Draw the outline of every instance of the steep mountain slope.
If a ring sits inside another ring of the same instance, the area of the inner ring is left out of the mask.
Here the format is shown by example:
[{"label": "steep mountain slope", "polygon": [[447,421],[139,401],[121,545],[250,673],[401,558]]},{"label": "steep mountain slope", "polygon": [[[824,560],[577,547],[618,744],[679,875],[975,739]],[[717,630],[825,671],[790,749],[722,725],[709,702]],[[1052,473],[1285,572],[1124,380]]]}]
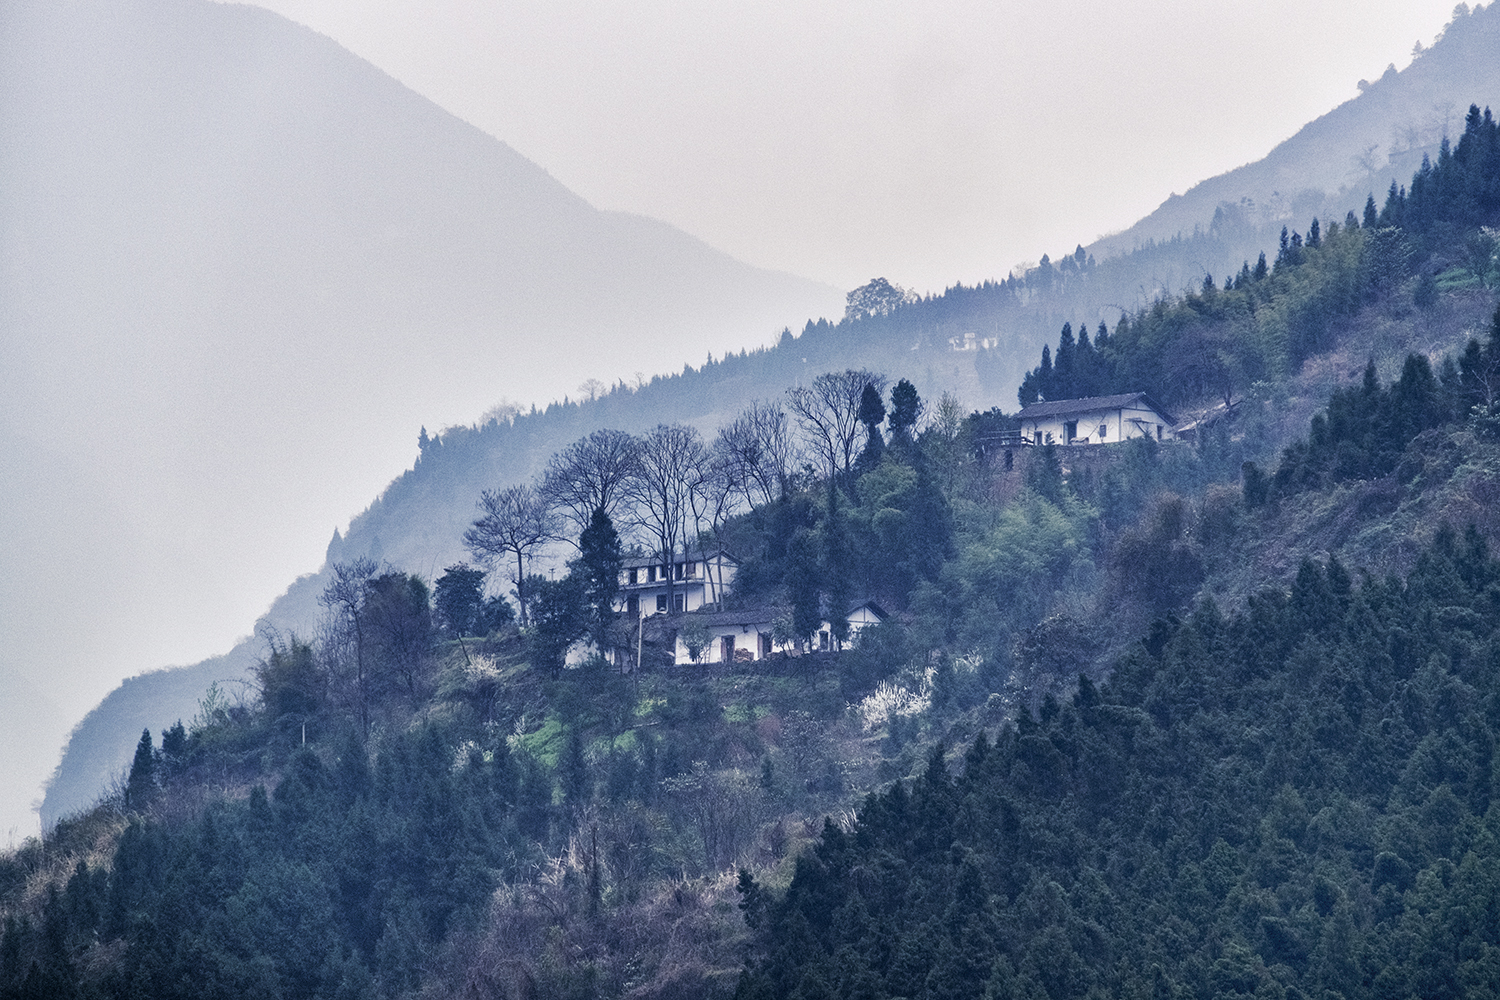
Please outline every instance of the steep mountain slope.
[{"label": "steep mountain slope", "polygon": [[[1122,308],[1134,308],[1161,294],[1201,283],[1203,267],[1211,267],[1220,277],[1263,249],[1275,253],[1274,237],[1283,217],[1238,220],[1208,231],[1217,203],[1252,196],[1260,176],[1295,176],[1301,169],[1314,179],[1296,189],[1326,182],[1323,143],[1278,146],[1276,164],[1247,173],[1242,195],[1231,185],[1206,188],[1195,221],[1205,232],[1088,264],[1086,254],[998,285],[951,289],[946,295],[864,322],[813,326],[769,351],[728,356],[703,368],[627,391],[620,387],[593,403],[552,407],[520,418],[452,429],[329,547],[329,560],[368,555],[429,575],[462,554],[458,540],[480,489],[517,482],[535,472],[552,452],[600,425],[638,431],[660,420],[686,420],[708,430],[751,398],[778,395],[787,385],[827,370],[861,365],[913,379],[926,399],[952,389],[968,407],[1015,406],[1014,388],[1040,348],[1065,320],[1115,323]],[[183,683],[174,699],[126,711],[124,700],[112,701],[80,728],[47,799],[44,815],[51,820],[90,801],[105,775],[119,771],[140,728],[194,713],[194,683]],[[1418,95],[1443,94],[1462,109],[1494,89],[1482,44],[1494,16],[1493,7],[1461,21],[1407,73],[1427,73]],[[316,618],[320,577],[299,581],[268,616],[279,628],[309,632]],[[1380,119],[1383,94],[1399,93],[1403,75],[1383,82],[1335,114],[1355,108],[1362,123]],[[968,332],[998,339],[999,347],[987,351],[955,352],[948,340]],[[1316,210],[1338,218],[1363,204],[1366,190],[1345,190],[1334,211]],[[87,738],[90,747],[115,747],[111,757],[82,750],[84,734],[98,727],[110,728],[112,738]],[[193,676],[199,686],[221,675],[217,666],[201,665]],[[235,655],[247,663],[257,647],[253,640]],[[1399,174],[1394,160],[1390,175],[1406,182],[1411,173]],[[1169,235],[1192,225],[1152,231]],[[1311,219],[1287,215],[1300,228]],[[1388,184],[1388,178],[1375,187],[1377,197]]]},{"label": "steep mountain slope", "polygon": [[[0,527],[0,593],[7,608],[0,665],[32,677],[60,706],[53,739],[122,674],[213,648],[224,620],[251,622],[296,570],[313,564],[330,527],[364,504],[408,457],[418,426],[472,419],[503,396],[528,400],[574,394],[581,379],[675,367],[709,349],[764,341],[786,324],[843,308],[839,291],[745,265],[653,219],[596,210],[511,148],[450,115],[325,38],[261,9],[191,0],[17,2],[0,6],[0,428],[4,525]],[[92,610],[63,627],[56,610],[82,603]]]},{"label": "steep mountain slope", "polygon": [[1500,104],[1500,7],[1493,3],[1470,12],[1464,4],[1436,42],[1399,73],[1392,67],[1380,78],[1361,87],[1362,93],[1303,127],[1260,160],[1199,183],[1181,195],[1173,195],[1161,207],[1125,231],[1102,238],[1088,248],[1100,259],[1210,228],[1220,207],[1227,204],[1230,217],[1221,219],[1225,237],[1235,236],[1236,253],[1252,252],[1235,230],[1248,229],[1258,237],[1283,225],[1302,228],[1312,216],[1341,219],[1349,203],[1358,206],[1371,191],[1380,200],[1392,181],[1406,185],[1425,152],[1434,158],[1444,135],[1455,141],[1463,126],[1463,115],[1470,102]]},{"label": "steep mountain slope", "polygon": [[[0,995],[637,997],[1085,995],[1304,996],[1496,995],[1500,862],[1496,792],[1500,581],[1494,503],[1500,480],[1500,124],[1474,108],[1458,145],[1377,211],[1279,255],[1274,267],[1136,312],[1091,343],[1064,331],[1050,379],[1164,370],[1190,339],[1252,341],[1269,357],[1306,358],[1196,424],[1196,444],[1147,436],[1101,447],[983,447],[1017,422],[995,411],[941,418],[914,434],[915,395],[899,383],[859,462],[826,477],[813,470],[721,527],[740,560],[733,600],[790,605],[774,633],[809,636],[856,592],[895,612],[844,648],[675,664],[666,644],[716,615],[619,620],[599,586],[622,561],[617,537],[596,518],[564,578],[537,582],[531,628],[465,613],[402,570],[341,572],[342,609],[316,645],[270,634],[241,704],[214,696],[190,723],[140,735],[126,778],[95,808],[0,857]],[[917,369],[961,354],[929,343],[966,296],[959,292],[865,320],[812,325],[774,350],[727,358],[676,378],[423,441],[423,459],[330,547],[330,557],[394,554],[410,565],[451,545],[444,507],[495,460],[534,461],[541,443],[588,420],[713,415],[713,401],[850,356]],[[590,631],[606,649],[636,640],[636,671],[598,656],[565,670],[562,646]],[[128,683],[103,707],[118,709],[186,675],[175,671]],[[306,606],[320,581],[306,577],[279,610]],[[882,409],[860,378],[862,412]]]}]

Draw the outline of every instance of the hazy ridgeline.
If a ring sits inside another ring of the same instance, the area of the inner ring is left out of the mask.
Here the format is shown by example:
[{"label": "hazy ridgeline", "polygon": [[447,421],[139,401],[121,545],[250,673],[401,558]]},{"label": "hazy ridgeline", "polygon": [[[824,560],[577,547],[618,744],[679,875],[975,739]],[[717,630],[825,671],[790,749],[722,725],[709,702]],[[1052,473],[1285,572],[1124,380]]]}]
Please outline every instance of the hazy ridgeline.
[{"label": "hazy ridgeline", "polygon": [[[1303,231],[1313,216],[1335,221],[1393,180],[1409,177],[1424,151],[1436,156],[1438,104],[1497,92],[1492,60],[1473,57],[1493,40],[1494,7],[1456,21],[1443,40],[1402,74],[1380,80],[1358,98],[1303,130],[1264,161],[1201,185],[1129,231],[1019,276],[905,305],[891,313],[837,324],[816,323],[769,349],[724,357],[678,375],[605,390],[598,398],[443,431],[328,551],[332,560],[370,556],[430,577],[461,554],[458,541],[480,490],[525,480],[564,444],[599,426],[638,431],[662,421],[685,421],[709,432],[751,399],[771,397],[824,371],[860,366],[910,378],[928,400],[951,390],[970,408],[1014,407],[1014,391],[1040,348],[1066,322],[1094,330],[1165,295],[1200,286],[1206,270],[1221,281],[1274,245],[1282,225]],[[348,293],[349,311],[329,304],[321,291],[311,315],[361,325],[361,339],[389,319],[381,287],[420,287],[432,292],[404,303],[405,335],[422,333],[397,356],[441,363],[437,384],[462,371],[474,399],[491,372],[522,367],[521,347],[570,356],[636,337],[607,323],[655,313],[618,297],[638,293],[681,302],[710,288],[725,290],[721,301],[747,302],[762,294],[727,273],[736,269],[716,258],[683,269],[697,251],[653,222],[594,213],[511,151],[449,118],[325,41],[308,38],[268,14],[235,10],[268,49],[290,44],[307,76],[277,86],[314,95],[327,89],[307,82],[354,75],[381,95],[362,120],[383,121],[393,102],[412,125],[406,146],[426,146],[434,127],[475,155],[473,178],[445,190],[472,194],[499,174],[512,178],[516,190],[475,195],[497,212],[487,230],[521,235],[558,230],[534,205],[553,198],[576,238],[553,246],[565,258],[593,257],[597,245],[621,247],[621,259],[672,261],[673,285],[652,274],[583,275],[528,257],[527,238],[501,248],[476,230],[472,252],[444,251],[469,262],[453,273],[424,255],[453,236],[434,220],[468,217],[473,200],[432,207],[431,170],[413,170],[411,197],[391,198],[379,184],[320,201],[314,184],[301,194],[323,208],[303,212],[294,198],[249,229],[295,245],[300,220],[322,220],[300,245],[328,259],[327,204],[344,204],[365,234],[354,241],[387,246],[388,276],[351,271],[343,277],[298,268],[268,251],[260,265],[236,268],[226,288],[264,289],[292,270],[329,279]],[[243,678],[259,652],[253,641],[200,666],[128,681],[79,726],[43,808],[47,822],[88,804],[110,775],[119,774],[138,730],[192,714],[209,680]],[[531,333],[524,343],[493,334],[495,319],[478,306],[461,317],[447,316],[454,302],[500,301],[493,275],[534,266],[542,270],[516,281],[541,296],[517,322]],[[383,124],[358,149],[341,147],[333,158],[310,146],[302,177],[343,188],[342,161],[425,163],[398,151]],[[69,263],[70,272],[89,273],[122,256],[111,249],[133,239],[132,218],[104,212],[106,231],[82,211],[64,218],[65,227],[88,229],[86,261]],[[322,575],[294,583],[267,618],[279,628],[311,634]],[[172,211],[151,246],[173,247],[172,261],[192,263],[191,213]],[[470,348],[446,338],[437,355],[426,350],[435,316],[474,335]],[[348,110],[332,106],[307,114],[296,132],[332,142],[322,125]],[[190,38],[222,10],[185,3],[160,9],[186,14]],[[169,187],[144,168],[117,181],[148,183],[150,208],[170,201]],[[374,238],[386,210],[396,204],[433,208],[387,220],[404,239]],[[278,325],[219,298],[213,308],[244,316],[247,336]],[[154,83],[139,93],[122,89],[115,99],[149,109],[160,96]],[[46,230],[19,197],[6,203],[32,235]],[[954,352],[949,341],[971,333],[996,345],[981,352]],[[646,341],[666,357],[682,357],[681,343],[656,330]],[[719,299],[684,321],[701,339],[703,317],[721,309]],[[472,266],[483,272],[468,291],[449,289]],[[178,43],[142,30],[140,37],[174,52]],[[392,385],[389,378],[368,372],[347,382]],[[1374,160],[1359,161],[1374,134],[1383,143]],[[312,418],[299,404],[289,411],[303,429]],[[420,424],[421,403],[409,401],[407,421]],[[353,341],[337,365],[365,354]],[[114,310],[118,302],[100,300],[77,307]],[[403,267],[415,268],[423,280],[393,277]],[[180,165],[172,169],[213,176],[217,170]],[[603,301],[581,299],[578,289],[597,289]],[[329,404],[363,412],[365,400]],[[620,357],[618,370],[635,370],[635,358]],[[9,139],[16,150],[28,135],[22,129]],[[8,61],[17,74],[28,62]]]},{"label": "hazy ridgeline", "polygon": [[[1500,529],[1500,125],[1475,106],[1459,138],[1383,199],[1286,235],[1274,253],[1104,325],[1064,326],[1029,369],[1013,399],[1146,387],[1198,418],[1191,442],[997,449],[1007,412],[960,405],[952,391],[1013,392],[1020,372],[987,364],[1000,350],[955,350],[949,338],[1003,336],[1008,317],[1056,315],[1105,268],[1080,255],[1014,280],[913,302],[879,281],[851,295],[851,316],[679,374],[423,438],[421,460],[329,546],[334,573],[297,582],[254,659],[243,698],[221,688],[124,739],[136,752],[105,800],[0,861],[0,992],[20,996],[703,996],[1250,995],[1374,997],[1500,991],[1497,758],[1500,566],[1488,552]],[[556,449],[602,424],[637,432],[672,420],[719,426],[751,398],[794,403],[830,367],[851,378],[839,404],[850,438],[715,528],[741,559],[735,599],[788,605],[798,635],[855,597],[874,596],[894,614],[843,652],[676,669],[666,635],[651,635],[653,668],[627,674],[600,658],[563,670],[552,626],[578,612],[592,541],[558,580],[536,578],[528,630],[498,613],[466,636],[425,582],[458,558],[481,491],[535,476]],[[106,733],[151,679],[127,684],[78,736]]]},{"label": "hazy ridgeline", "polygon": [[[1100,263],[1081,250],[1020,275],[976,287],[956,286],[942,295],[904,302],[885,313],[849,316],[837,323],[809,321],[795,337],[787,331],[775,346],[716,359],[674,375],[592,389],[597,398],[552,404],[534,412],[506,412],[479,425],[448,428],[430,439],[413,469],[402,475],[328,547],[330,560],[369,557],[431,576],[461,555],[459,541],[481,491],[522,481],[536,474],[555,451],[592,430],[607,426],[635,433],[661,422],[687,422],[710,434],[751,400],[776,398],[789,386],[850,365],[905,375],[928,400],[950,391],[969,408],[1016,408],[1016,393],[1030,361],[1062,324],[1118,326],[1120,300],[1132,303],[1132,312],[1168,293],[1161,274],[1188,275],[1187,287],[1193,287],[1192,270],[1200,260],[1223,260],[1222,273],[1230,277],[1249,264],[1234,241],[1216,231],[1141,249]],[[90,802],[102,779],[125,764],[118,742],[111,757],[74,757],[71,747],[43,808],[48,821]],[[156,706],[158,715],[190,715],[198,692],[209,680],[234,676],[215,664],[168,677],[141,678],[132,685],[177,691],[176,700]],[[321,576],[294,584],[267,616],[279,629],[310,632]],[[1195,371],[1184,382],[1170,363],[1137,379],[1173,401],[1218,391],[1213,374]],[[120,715],[108,702],[80,728],[75,746],[109,745],[89,734],[94,726],[107,725],[117,741],[151,722],[144,714]],[[1255,381],[1284,379],[1291,371],[1244,368],[1235,372],[1241,394]],[[974,351],[955,350],[968,333],[990,346]],[[229,662],[248,663],[253,654],[236,650]],[[1266,232],[1264,246],[1275,247],[1276,233]],[[1315,328],[1327,317],[1306,319]],[[1155,385],[1173,379],[1171,389]]]},{"label": "hazy ridgeline", "polygon": [[[12,330],[8,427],[29,477],[10,482],[28,570],[9,573],[17,600],[56,608],[72,598],[74,580],[36,567],[93,564],[93,603],[121,602],[125,622],[154,614],[144,588],[125,588],[131,543],[177,553],[186,537],[213,539],[213,548],[182,556],[152,594],[174,605],[216,589],[210,567],[234,564],[251,573],[263,555],[223,524],[258,525],[311,496],[339,498],[322,523],[340,520],[390,468],[389,442],[524,391],[519,373],[534,369],[562,378],[547,391],[563,394],[583,376],[673,370],[696,344],[759,341],[776,329],[769,316],[815,316],[837,306],[837,293],[745,268],[652,221],[594,211],[511,150],[461,123],[327,40],[254,9],[179,2],[96,6],[11,5],[6,9],[3,105],[7,182],[0,200],[16,262],[0,305]],[[817,328],[785,347],[586,405],[558,407],[510,426],[453,431],[361,518],[336,553],[373,553],[430,574],[447,558],[477,490],[522,480],[570,438],[602,425],[638,430],[664,417],[709,429],[743,403],[825,370],[864,366],[908,375],[929,398],[949,388],[971,407],[1009,406],[1024,369],[1064,323],[1114,326],[1121,312],[1232,272],[1275,243],[1279,228],[1335,219],[1413,171],[1469,101],[1497,93],[1494,6],[1458,19],[1423,57],[1302,130],[1263,161],[1200,184],[1127,231],[1003,284],[953,290],[914,309],[844,330]],[[44,815],[83,805],[123,758],[102,748],[154,719],[147,692],[177,690],[153,714],[184,713],[209,677],[240,677],[252,654],[241,648],[219,665],[133,680],[81,728]],[[106,662],[121,636],[71,628],[10,650],[17,663]],[[235,380],[234,391],[184,399],[156,381],[201,353],[183,348],[206,326],[217,331],[212,370]],[[227,484],[199,531],[176,495],[191,481]],[[306,628],[317,586],[294,584],[270,620]],[[88,496],[110,496],[113,531],[78,534]],[[197,455],[183,483],[142,476],[168,453]],[[65,385],[25,375],[58,349],[76,362]],[[993,341],[983,358],[945,353],[950,336]],[[96,738],[126,700],[142,707]],[[53,441],[58,434],[83,458],[64,462]],[[17,727],[47,715],[18,706]],[[124,424],[109,415],[123,405],[137,416]],[[161,535],[159,519],[187,530]]]}]

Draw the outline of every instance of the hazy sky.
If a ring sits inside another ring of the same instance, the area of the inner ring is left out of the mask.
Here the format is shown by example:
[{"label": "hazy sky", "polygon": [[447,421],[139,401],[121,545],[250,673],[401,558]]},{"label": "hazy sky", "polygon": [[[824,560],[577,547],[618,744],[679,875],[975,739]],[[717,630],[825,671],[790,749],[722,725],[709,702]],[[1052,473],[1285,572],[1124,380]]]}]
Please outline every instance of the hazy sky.
[{"label": "hazy sky", "polygon": [[783,269],[849,288],[877,274],[922,290],[1003,275],[1011,265],[1124,228],[1194,182],[1259,158],[1305,123],[1357,94],[1356,81],[1408,64],[1414,42],[1431,43],[1454,9],[1450,0],[1268,0],[1222,3],[1180,0],[1083,0],[1079,2],[799,3],[563,0],[524,4],[486,0],[272,0],[264,5],[327,34],[457,115],[508,142],[599,207],[632,211],[662,218],[751,263]]}]

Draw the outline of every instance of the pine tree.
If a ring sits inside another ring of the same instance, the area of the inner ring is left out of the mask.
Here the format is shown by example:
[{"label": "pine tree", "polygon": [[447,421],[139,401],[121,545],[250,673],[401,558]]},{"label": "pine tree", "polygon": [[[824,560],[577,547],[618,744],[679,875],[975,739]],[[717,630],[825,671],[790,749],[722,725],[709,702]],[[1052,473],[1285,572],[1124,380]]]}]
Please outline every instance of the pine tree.
[{"label": "pine tree", "polygon": [[852,597],[852,579],[854,571],[854,552],[839,491],[831,479],[828,486],[827,513],[822,528],[824,589],[827,603],[827,616],[833,637],[840,646],[848,640],[850,631],[848,612]]},{"label": "pine tree", "polygon": [[1071,323],[1065,322],[1060,333],[1058,348],[1053,361],[1053,378],[1055,395],[1048,398],[1065,399],[1075,398],[1079,395],[1077,384],[1076,345]]},{"label": "pine tree", "polygon": [[156,758],[153,747],[151,732],[148,727],[143,732],[136,749],[127,780],[125,794],[125,804],[127,809],[140,811],[145,808],[154,800],[157,789],[156,770]]},{"label": "pine tree", "polygon": [[1259,256],[1257,263],[1251,275],[1252,282],[1259,282],[1265,279],[1269,273],[1269,269],[1265,254],[1263,251]]},{"label": "pine tree", "polygon": [[856,470],[862,474],[879,465],[886,443],[878,427],[885,420],[886,410],[880,393],[873,384],[867,384],[863,391],[857,416],[859,421],[865,426],[867,433],[867,442],[856,463]]},{"label": "pine tree", "polygon": [[586,627],[591,640],[598,649],[603,650],[609,647],[609,628],[614,619],[614,603],[618,594],[623,558],[619,536],[608,514],[601,508],[596,508],[588,525],[579,537],[579,556],[569,563],[570,574],[579,577],[585,605]]},{"label": "pine tree", "polygon": [[910,381],[902,378],[892,389],[888,423],[892,445],[907,450],[914,446],[913,434],[914,428],[921,415],[922,405],[919,395]]}]

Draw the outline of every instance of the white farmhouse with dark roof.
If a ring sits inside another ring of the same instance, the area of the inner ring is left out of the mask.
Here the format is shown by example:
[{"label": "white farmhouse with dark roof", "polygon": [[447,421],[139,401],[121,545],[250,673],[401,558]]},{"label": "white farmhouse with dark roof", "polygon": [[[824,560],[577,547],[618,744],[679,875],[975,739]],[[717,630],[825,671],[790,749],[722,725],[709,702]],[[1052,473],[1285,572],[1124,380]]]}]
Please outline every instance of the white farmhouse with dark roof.
[{"label": "white farmhouse with dark roof", "polygon": [[682,613],[720,604],[725,594],[732,588],[737,562],[725,552],[696,550],[664,562],[659,556],[628,557],[623,561],[616,609],[636,618],[662,613]]},{"label": "white farmhouse with dark roof", "polygon": [[[699,664],[720,664],[761,660],[778,653],[798,655],[804,652],[836,652],[840,645],[833,639],[831,624],[825,620],[805,642],[777,643],[773,637],[776,618],[790,613],[787,609],[762,606],[732,611],[703,611],[676,619],[677,632],[674,655],[676,665]],[[885,620],[888,614],[872,599],[853,603],[847,614],[850,642],[865,628]],[[695,654],[684,637],[684,628],[691,619],[699,625]]]},{"label": "white farmhouse with dark roof", "polygon": [[1173,439],[1176,419],[1144,391],[1108,396],[1041,402],[1025,407],[1017,414],[1023,438],[1033,444],[1092,444],[1117,443],[1134,438],[1150,438],[1160,441]]}]

